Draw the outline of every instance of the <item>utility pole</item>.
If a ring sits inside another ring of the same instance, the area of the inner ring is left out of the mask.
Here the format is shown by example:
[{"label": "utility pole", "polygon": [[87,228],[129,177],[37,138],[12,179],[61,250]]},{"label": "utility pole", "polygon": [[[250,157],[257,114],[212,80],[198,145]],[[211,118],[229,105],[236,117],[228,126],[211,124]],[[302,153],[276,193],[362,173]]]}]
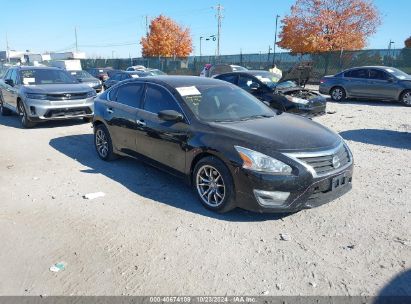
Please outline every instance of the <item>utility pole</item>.
[{"label": "utility pole", "polygon": [[75,34],[75,44],[76,52],[78,52],[78,44],[77,33],[77,29],[76,26],[74,30]]},{"label": "utility pole", "polygon": [[201,36],[200,39],[199,49],[200,55],[200,60],[201,62],[202,52],[202,39],[205,38]]},{"label": "utility pole", "polygon": [[270,62],[270,57],[271,51],[272,49],[270,45],[269,44],[268,53],[267,62],[268,66]]},{"label": "utility pole", "polygon": [[277,35],[277,32],[278,20],[280,17],[277,13],[276,17],[275,29],[275,33],[274,45],[273,52],[273,68],[275,67],[275,63],[276,51]]},{"label": "utility pole", "polygon": [[10,52],[8,40],[8,35],[6,32],[6,60],[9,64],[10,62],[10,56],[9,52]]},{"label": "utility pole", "polygon": [[146,15],[145,18],[146,32],[146,38],[148,35],[149,30],[148,21],[148,15]]},{"label": "utility pole", "polygon": [[222,12],[224,8],[224,7],[220,5],[222,4],[218,4],[215,8],[217,10],[217,14],[216,15],[218,23],[217,36],[217,49],[216,56],[219,57],[220,55],[220,44],[221,30],[222,20],[224,16],[223,17]]}]

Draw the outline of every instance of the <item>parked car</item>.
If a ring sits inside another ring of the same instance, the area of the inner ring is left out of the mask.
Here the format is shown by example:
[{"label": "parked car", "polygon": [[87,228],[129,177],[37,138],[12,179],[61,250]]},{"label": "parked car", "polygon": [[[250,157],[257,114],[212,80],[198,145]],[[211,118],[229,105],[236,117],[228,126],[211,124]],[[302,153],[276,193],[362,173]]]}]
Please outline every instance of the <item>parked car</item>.
[{"label": "parked car", "polygon": [[129,79],[134,78],[144,77],[151,76],[150,73],[143,71],[121,71],[123,72],[119,72],[115,73],[112,77],[105,81],[103,85],[104,89],[107,89],[121,81]]},{"label": "parked car", "polygon": [[114,70],[110,68],[93,68],[85,70],[92,75],[94,77],[102,81],[103,82],[109,78],[109,73],[117,72],[117,70]]},{"label": "parked car", "polygon": [[308,117],[312,117],[325,114],[326,108],[326,98],[322,96],[318,93],[310,90],[305,89],[297,85],[292,81],[284,81],[278,80],[278,76],[268,71],[250,70],[251,71],[226,73],[215,76],[215,78],[229,82],[236,85],[250,93],[262,101],[268,103],[270,107],[282,111],[297,114]]},{"label": "parked car", "polygon": [[141,65],[135,65],[137,66],[132,66],[127,68],[126,71],[144,71],[146,70],[145,66]]},{"label": "parked car", "polygon": [[98,79],[94,77],[89,73],[87,71],[81,70],[78,70],[74,71],[70,71],[69,73],[74,77],[81,83],[87,84],[88,85],[94,89],[97,93],[101,92],[102,90],[103,89],[101,80]]},{"label": "parked car", "polygon": [[377,66],[358,67],[346,70],[333,76],[326,76],[321,79],[319,91],[323,94],[330,94],[333,101],[342,101],[348,98],[369,98],[381,100],[394,100],[402,102],[406,106],[411,106],[411,76],[400,70],[392,67]]},{"label": "parked car", "polygon": [[46,67],[11,67],[0,81],[0,111],[2,115],[8,115],[15,112],[21,115],[21,123],[24,128],[34,127],[36,123],[48,120],[56,120],[79,117],[88,120],[93,116],[94,100],[96,93],[90,86],[80,83],[66,71],[58,68]]},{"label": "parked car", "polygon": [[212,77],[220,74],[232,72],[244,71],[248,71],[248,69],[244,67],[237,65],[222,64],[218,64],[216,65],[211,65],[213,66],[209,67],[208,76],[206,77]]},{"label": "parked car", "polygon": [[95,149],[102,160],[112,160],[118,155],[138,158],[183,178],[190,183],[202,204],[211,210],[225,212],[237,207],[260,212],[291,212],[314,207],[329,201],[345,193],[351,188],[353,168],[353,158],[349,148],[339,135],[317,123],[305,118],[276,111],[267,106],[252,95],[232,84],[215,79],[187,76],[160,76],[133,79],[121,82],[98,96],[95,101],[94,132]]}]

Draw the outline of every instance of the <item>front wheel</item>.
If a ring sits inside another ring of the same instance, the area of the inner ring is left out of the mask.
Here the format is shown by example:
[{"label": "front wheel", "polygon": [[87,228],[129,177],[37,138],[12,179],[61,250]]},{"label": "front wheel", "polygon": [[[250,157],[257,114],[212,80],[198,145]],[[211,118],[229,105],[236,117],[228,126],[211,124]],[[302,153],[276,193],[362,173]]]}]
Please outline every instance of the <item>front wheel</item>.
[{"label": "front wheel", "polygon": [[95,126],[94,139],[95,147],[98,155],[102,160],[109,161],[115,159],[117,155],[113,152],[113,149],[111,137],[108,130],[103,124]]},{"label": "front wheel", "polygon": [[346,93],[344,89],[341,87],[335,87],[330,90],[331,99],[334,101],[339,102],[344,101],[346,97]]},{"label": "front wheel", "polygon": [[30,120],[28,116],[25,108],[22,102],[20,100],[18,103],[18,113],[21,117],[21,124],[23,128],[32,128],[37,124],[31,121]]},{"label": "front wheel", "polygon": [[406,106],[410,107],[411,105],[411,90],[408,90],[406,91],[401,94],[400,101]]},{"label": "front wheel", "polygon": [[205,157],[196,164],[193,174],[193,188],[201,202],[207,209],[222,213],[227,212],[235,208],[234,197],[234,184],[230,172],[223,162],[214,157]]}]

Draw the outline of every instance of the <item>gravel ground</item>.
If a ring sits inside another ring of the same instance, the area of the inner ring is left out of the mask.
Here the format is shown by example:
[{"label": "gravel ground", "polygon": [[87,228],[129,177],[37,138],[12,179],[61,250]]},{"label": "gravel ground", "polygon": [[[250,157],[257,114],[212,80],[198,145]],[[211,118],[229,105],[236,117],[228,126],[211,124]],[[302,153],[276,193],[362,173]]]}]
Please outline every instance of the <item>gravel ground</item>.
[{"label": "gravel ground", "polygon": [[[123,159],[110,163],[101,162],[94,151],[91,125],[76,121],[46,123],[35,129],[24,130],[19,127],[18,116],[0,117],[0,295],[284,295],[366,295],[411,293],[410,275],[411,271],[411,109],[393,103],[348,101],[342,104],[329,103],[327,116],[314,119],[338,132],[346,139],[355,156],[354,189],[346,195],[326,205],[286,216],[256,214],[238,210],[222,215],[204,210],[189,188],[171,176],[131,159]],[[91,200],[82,199],[83,194],[104,191],[107,196]],[[48,269],[56,262],[65,262],[65,271],[53,272]],[[280,234],[286,234],[287,241],[281,239]]]}]

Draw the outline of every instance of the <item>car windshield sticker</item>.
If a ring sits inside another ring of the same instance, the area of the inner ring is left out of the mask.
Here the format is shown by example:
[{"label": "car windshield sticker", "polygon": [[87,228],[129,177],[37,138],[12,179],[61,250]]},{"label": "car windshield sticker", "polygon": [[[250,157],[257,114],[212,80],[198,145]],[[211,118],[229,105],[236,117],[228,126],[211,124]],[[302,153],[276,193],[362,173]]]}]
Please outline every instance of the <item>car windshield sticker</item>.
[{"label": "car windshield sticker", "polygon": [[176,88],[176,89],[182,97],[186,96],[195,95],[201,95],[200,91],[194,86],[189,86],[191,87],[180,87]]},{"label": "car windshield sticker", "polygon": [[131,75],[132,78],[139,78],[139,76],[135,74]]},{"label": "car windshield sticker", "polygon": [[30,83],[35,83],[35,81],[36,83],[35,78],[23,78],[23,84],[26,85],[30,85]]},{"label": "car windshield sticker", "polygon": [[99,70],[100,74],[101,73],[105,72],[103,70]]}]

